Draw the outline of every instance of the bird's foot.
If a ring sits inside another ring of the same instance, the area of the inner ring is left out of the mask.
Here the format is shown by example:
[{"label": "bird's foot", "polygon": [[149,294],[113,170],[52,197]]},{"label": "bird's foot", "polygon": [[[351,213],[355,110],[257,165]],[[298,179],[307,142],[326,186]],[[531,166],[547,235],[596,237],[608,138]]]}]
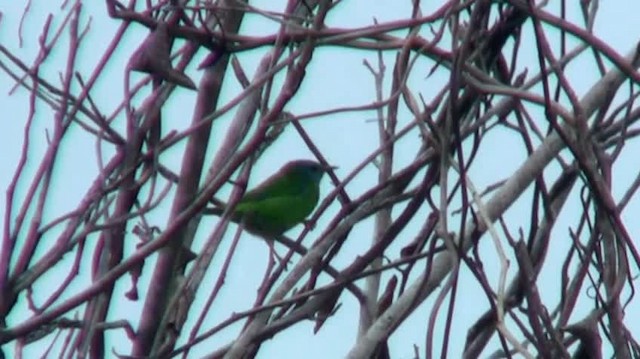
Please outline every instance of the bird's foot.
[{"label": "bird's foot", "polygon": [[312,231],[315,227],[315,222],[311,220],[304,220],[303,223],[307,231]]},{"label": "bird's foot", "polygon": [[267,241],[268,247],[269,245],[270,255],[270,259],[269,259],[271,263],[275,263],[277,261],[286,271],[289,262],[285,260],[282,256],[279,255],[275,249],[274,245],[272,241]]}]

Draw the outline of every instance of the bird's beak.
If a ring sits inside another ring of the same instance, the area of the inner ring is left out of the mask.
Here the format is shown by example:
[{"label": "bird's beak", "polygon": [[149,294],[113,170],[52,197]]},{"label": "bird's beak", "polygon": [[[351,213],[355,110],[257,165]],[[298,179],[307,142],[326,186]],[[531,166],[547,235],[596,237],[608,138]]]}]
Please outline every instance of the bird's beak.
[{"label": "bird's beak", "polygon": [[338,169],[340,167],[335,166],[327,165],[325,166],[323,166],[323,168],[325,172],[329,172],[329,171]]}]

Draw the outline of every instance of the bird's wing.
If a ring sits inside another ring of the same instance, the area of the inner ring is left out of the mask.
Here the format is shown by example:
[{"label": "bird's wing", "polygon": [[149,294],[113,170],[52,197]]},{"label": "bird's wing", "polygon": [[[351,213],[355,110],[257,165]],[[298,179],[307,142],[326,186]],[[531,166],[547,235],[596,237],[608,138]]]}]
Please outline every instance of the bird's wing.
[{"label": "bird's wing", "polygon": [[300,223],[312,212],[317,202],[317,194],[312,191],[301,195],[294,195],[270,196],[263,199],[255,200],[239,204],[236,208],[236,213],[243,217],[242,224],[245,229],[255,234],[270,236],[282,234],[291,228]]},{"label": "bird's wing", "polygon": [[274,218],[280,221],[292,221],[294,224],[300,222],[310,214],[315,206],[316,202],[312,198],[297,196],[280,196],[278,197],[271,197],[252,202],[246,207],[251,207],[250,211],[266,218]]},{"label": "bird's wing", "polygon": [[268,198],[288,196],[292,195],[292,190],[296,187],[294,183],[296,179],[291,176],[283,176],[276,174],[270,177],[257,187],[245,193],[239,204],[263,200]]}]

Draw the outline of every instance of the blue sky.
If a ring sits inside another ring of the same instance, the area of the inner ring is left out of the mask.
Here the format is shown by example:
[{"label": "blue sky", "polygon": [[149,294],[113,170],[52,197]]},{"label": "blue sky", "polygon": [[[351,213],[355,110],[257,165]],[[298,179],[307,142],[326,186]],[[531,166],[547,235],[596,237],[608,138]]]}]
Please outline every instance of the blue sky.
[{"label": "blue sky", "polygon": [[[332,108],[370,104],[375,100],[374,81],[363,60],[375,64],[378,56],[373,52],[327,47],[316,51],[300,91],[286,109],[298,116]],[[342,178],[379,146],[375,111],[342,113],[306,120],[302,123],[332,165],[340,166],[336,174]],[[355,343],[357,330],[358,305],[352,297],[343,295],[339,314],[325,323],[325,328],[316,335],[312,334],[313,322],[298,324],[264,346],[260,357],[297,358],[303,351],[308,358],[331,358],[344,356]],[[44,223],[77,206],[96,176],[96,148],[100,147],[107,160],[114,150],[76,127],[64,142],[53,179],[54,192],[45,212]],[[266,264],[268,250],[264,243],[245,234],[216,308],[206,318],[209,327],[226,318],[230,312],[246,310],[251,307]],[[45,16],[54,14],[53,29],[59,26],[67,9],[61,10],[59,2],[34,1],[23,25],[24,42],[21,47],[16,36],[24,5],[19,2],[1,2],[0,43],[29,64],[38,54],[38,39]],[[15,83],[0,70],[0,106],[5,114],[0,135],[4,155],[0,159],[0,188],[4,191],[10,183],[24,145],[23,131],[28,113],[29,92],[22,89],[8,95]],[[509,131],[498,130],[491,133],[491,141],[484,142],[469,175],[479,189],[509,177],[526,157],[526,152]],[[640,4],[633,1],[618,1],[614,4],[602,1],[594,31],[607,45],[625,55],[638,40],[636,29]],[[132,51],[147,34],[145,28],[135,25],[125,35],[122,46],[115,52],[91,96],[106,116],[114,112],[122,99],[124,68]],[[327,20],[327,26],[346,28],[372,25],[374,18],[381,23],[410,16],[410,1],[343,1]],[[103,2],[87,2],[83,7],[83,24],[92,26],[79,52],[79,71],[87,75],[100,59],[119,23],[106,16]],[[452,334],[449,357],[460,357],[470,318],[476,318],[488,306],[478,285],[468,271],[462,270]],[[248,186],[255,185],[289,160],[313,157],[290,127],[256,165]],[[398,330],[391,341],[393,358],[412,358],[414,344],[424,351],[424,329],[436,296],[428,300]],[[46,147],[47,132],[52,130],[53,114],[46,105],[38,103],[28,146],[31,156],[23,178],[34,174]],[[165,130],[183,130],[189,126],[196,92],[179,89],[163,108],[168,125]],[[441,70],[428,77],[433,62],[420,58],[415,65],[419,69],[409,81],[409,87],[427,99],[432,99],[448,79],[448,73]],[[348,265],[370,245],[374,222],[370,219],[356,226],[334,265],[339,268]],[[619,197],[636,175],[638,145],[631,140],[614,170],[614,194]],[[581,97],[600,77],[586,54],[567,67],[566,74]],[[575,225],[572,213],[581,209],[574,203],[561,220],[554,235],[565,240],[558,240],[552,250],[559,254],[548,263],[560,263],[569,244],[568,227]],[[512,231],[529,229],[528,193],[506,212],[505,219]],[[555,304],[559,288],[557,267],[550,265],[543,271],[538,282],[543,299]],[[68,33],[62,32],[63,45],[42,68],[42,75],[58,85],[58,73],[64,70]],[[416,132],[398,143],[394,168],[398,169],[411,162],[420,143]],[[246,18],[241,31],[245,35],[260,35],[274,32],[278,25],[254,14]],[[376,183],[377,173],[371,164],[346,188],[355,198]],[[135,329],[137,318],[130,313],[140,313],[144,302],[123,301],[111,309],[110,319],[130,319]],[[240,325],[229,328],[192,352],[202,354],[235,338]],[[237,55],[249,78],[268,49],[258,49]],[[201,306],[212,287],[222,260],[216,257],[193,307]],[[50,284],[62,275],[71,263],[62,263],[36,284],[35,293],[51,291]],[[534,75],[538,69],[535,45],[523,46],[521,68]],[[90,263],[87,259],[81,267],[81,273],[63,297],[69,297],[90,283]],[[233,110],[214,125],[210,159],[221,140],[233,115]],[[161,156],[163,165],[179,171],[184,141]],[[129,354],[128,340],[122,331],[115,331],[107,339],[117,353]],[[339,209],[335,204],[321,217],[317,228],[304,243],[312,243]],[[623,215],[633,236],[640,234],[637,223],[629,214],[638,213],[640,205],[636,199]],[[237,95],[242,87],[230,76],[220,101],[226,103]],[[167,227],[168,205],[152,213],[149,220],[161,228]],[[194,247],[202,246],[215,222],[208,219],[202,222]],[[23,299],[9,317],[9,326],[18,323],[28,313]],[[420,223],[412,223],[399,244],[389,249],[388,254],[394,258]],[[265,10],[281,11],[284,2],[264,0],[250,3]],[[145,265],[140,288],[143,298],[153,264],[152,260]],[[579,9],[569,4],[567,10],[569,20],[581,24]],[[51,342],[45,338],[40,346],[29,346],[25,354],[38,354]],[[640,307],[633,302],[626,312],[629,318],[640,316]],[[396,52],[384,52],[384,59],[390,72]],[[129,289],[129,280],[125,278],[115,288],[121,295]],[[481,244],[481,253],[490,256],[494,250],[488,240]],[[192,66],[186,72],[197,84],[201,74]],[[528,22],[523,31],[523,41],[531,41],[531,26]],[[400,118],[399,128],[411,121],[406,109]],[[325,178],[322,193],[327,195],[333,188]],[[440,314],[437,323],[437,332],[442,330],[446,319]],[[29,189],[25,180],[18,188],[18,197]],[[557,12],[559,1],[550,1],[549,11]],[[441,337],[435,333],[436,354],[439,354]],[[499,268],[488,265],[486,271],[497,276]],[[139,106],[145,97],[138,95],[133,102]],[[579,41],[569,38],[568,47],[576,46]],[[53,245],[57,232],[53,229],[49,243]],[[422,9],[425,14],[433,10],[428,3]],[[81,309],[67,314],[71,317],[81,314]],[[115,124],[123,129],[121,114]],[[0,205],[0,217],[4,218],[5,207]],[[584,303],[583,312],[588,312],[590,303]],[[132,80],[139,80],[144,76],[136,73]],[[127,249],[127,254],[134,250],[132,241]],[[430,30],[425,27],[422,31],[427,37]],[[548,176],[558,170],[551,166]],[[8,63],[6,57],[0,55],[3,64]],[[383,276],[383,283],[390,277],[388,273]],[[231,238],[221,245],[230,246]],[[88,247],[95,245],[95,241],[88,241]],[[44,253],[45,246],[39,248],[39,254]]]}]

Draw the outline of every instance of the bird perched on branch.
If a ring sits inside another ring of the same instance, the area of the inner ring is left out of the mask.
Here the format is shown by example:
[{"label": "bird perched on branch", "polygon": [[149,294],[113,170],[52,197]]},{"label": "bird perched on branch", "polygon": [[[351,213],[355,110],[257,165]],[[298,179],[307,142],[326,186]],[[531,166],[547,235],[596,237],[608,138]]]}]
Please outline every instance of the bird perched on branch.
[{"label": "bird perched on branch", "polygon": [[[296,160],[287,163],[277,172],[255,188],[245,193],[233,210],[232,220],[239,223],[243,228],[251,233],[266,238],[273,253],[274,253],[271,241],[305,220],[313,211],[319,201],[319,184],[324,174],[333,167],[324,166],[317,162],[309,160]],[[222,214],[222,208],[215,208],[207,213]]]}]

